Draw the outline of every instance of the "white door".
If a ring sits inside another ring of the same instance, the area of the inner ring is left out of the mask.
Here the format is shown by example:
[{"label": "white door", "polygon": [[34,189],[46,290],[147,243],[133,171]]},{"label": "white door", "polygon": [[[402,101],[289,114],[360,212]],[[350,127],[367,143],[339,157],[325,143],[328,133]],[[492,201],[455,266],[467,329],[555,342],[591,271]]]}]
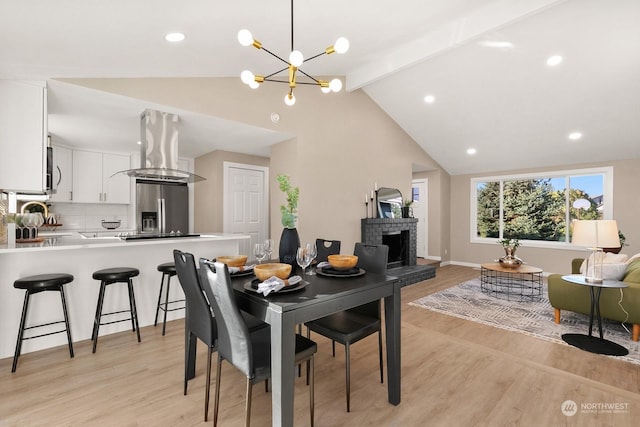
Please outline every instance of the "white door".
[{"label": "white door", "polygon": [[414,202],[412,206],[414,217],[418,219],[417,228],[417,257],[425,258],[428,254],[427,245],[428,240],[427,213],[428,202],[427,183],[427,179],[418,179],[413,181],[412,189]]},{"label": "white door", "polygon": [[264,241],[267,237],[268,227],[268,169],[263,167],[224,162],[224,177],[225,181],[224,188],[224,232],[249,235],[250,239],[240,241],[239,253],[248,255],[249,259],[253,259],[253,247],[255,243]]}]

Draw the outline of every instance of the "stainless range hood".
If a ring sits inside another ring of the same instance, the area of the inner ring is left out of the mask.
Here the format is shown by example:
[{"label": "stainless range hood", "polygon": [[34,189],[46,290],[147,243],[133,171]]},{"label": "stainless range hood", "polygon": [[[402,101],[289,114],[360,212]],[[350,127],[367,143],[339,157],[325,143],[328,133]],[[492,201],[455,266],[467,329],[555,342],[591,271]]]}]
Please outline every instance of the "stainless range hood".
[{"label": "stainless range hood", "polygon": [[147,109],[141,115],[141,132],[140,136],[141,146],[141,168],[133,169],[117,172],[116,174],[122,173],[132,177],[150,180],[189,183],[205,180],[205,178],[186,171],[178,170],[178,129],[179,115],[172,114],[155,110]]}]

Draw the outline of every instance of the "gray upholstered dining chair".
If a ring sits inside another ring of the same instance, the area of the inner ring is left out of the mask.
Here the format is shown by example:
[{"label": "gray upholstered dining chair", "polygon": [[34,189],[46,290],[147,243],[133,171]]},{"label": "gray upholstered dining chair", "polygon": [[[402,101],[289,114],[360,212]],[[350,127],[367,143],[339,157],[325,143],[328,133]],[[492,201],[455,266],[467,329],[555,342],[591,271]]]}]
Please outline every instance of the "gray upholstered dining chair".
[{"label": "gray upholstered dining chair", "polygon": [[[350,412],[350,345],[377,332],[378,336],[380,378],[383,383],[382,335],[381,330],[381,308],[380,299],[366,304],[342,311],[305,323],[307,327],[307,336],[310,337],[310,330],[332,340],[333,352],[335,357],[335,342],[345,345],[346,373],[346,395],[347,411]],[[355,243],[354,254],[358,256],[357,266],[368,272],[384,274],[387,268],[388,250],[388,245],[372,245],[360,243]]]},{"label": "gray upholstered dining chair", "polygon": [[[212,353],[216,350],[217,332],[217,325],[210,302],[213,296],[208,286],[202,286],[197,270],[194,256],[190,253],[174,250],[174,259],[177,277],[185,295],[186,316],[185,323],[185,355],[184,378],[184,395],[187,395],[189,358],[189,349],[195,344],[194,340],[200,339],[208,347],[207,372],[205,391],[205,406],[204,420],[208,422],[208,413],[210,390],[211,362]],[[250,332],[269,327],[266,323],[246,313],[241,313],[247,324]]]},{"label": "gray upholstered dining chair", "polygon": [[317,238],[316,241],[317,255],[315,259],[318,263],[327,261],[329,255],[340,254],[341,241],[337,240],[329,240]]},{"label": "gray upholstered dining chair", "polygon": [[[250,426],[251,404],[251,396],[253,384],[266,380],[271,376],[270,364],[271,360],[270,328],[262,328],[250,333],[246,322],[237,306],[228,268],[225,264],[212,262],[201,258],[199,262],[200,266],[199,274],[201,282],[206,288],[210,288],[212,296],[210,301],[217,320],[218,336],[217,348],[218,352],[214,406],[214,426],[217,425],[219,402],[222,360],[226,360],[246,376],[246,392],[245,425]],[[299,364],[306,361],[309,363],[310,411],[311,426],[314,426],[314,356],[317,351],[316,343],[296,333],[295,354],[295,363]]]}]

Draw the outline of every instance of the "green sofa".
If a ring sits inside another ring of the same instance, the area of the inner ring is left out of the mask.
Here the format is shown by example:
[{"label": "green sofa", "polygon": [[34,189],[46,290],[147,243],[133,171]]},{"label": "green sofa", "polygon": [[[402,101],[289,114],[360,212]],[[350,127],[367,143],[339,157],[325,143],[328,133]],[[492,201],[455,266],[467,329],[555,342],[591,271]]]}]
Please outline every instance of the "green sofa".
[{"label": "green sofa", "polygon": [[[640,337],[640,258],[636,258],[628,263],[622,280],[630,287],[622,289],[623,297],[621,303],[627,313],[619,307],[620,289],[602,289],[600,301],[601,316],[608,319],[632,324],[632,339],[637,342]],[[548,278],[548,292],[550,303],[555,308],[555,322],[560,324],[561,310],[568,310],[588,315],[590,314],[590,296],[589,287],[564,281],[561,274],[550,274]],[[583,259],[573,259],[572,264],[572,274],[580,274],[580,269]]]}]

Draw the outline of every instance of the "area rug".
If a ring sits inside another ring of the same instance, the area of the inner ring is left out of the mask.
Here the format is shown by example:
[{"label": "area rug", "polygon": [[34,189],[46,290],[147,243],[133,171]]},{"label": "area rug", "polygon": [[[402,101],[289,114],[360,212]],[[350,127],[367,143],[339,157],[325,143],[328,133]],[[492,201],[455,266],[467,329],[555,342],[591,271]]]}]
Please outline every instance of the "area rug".
[{"label": "area rug", "polygon": [[[560,344],[567,345],[560,337],[565,333],[588,333],[589,316],[562,310],[562,317],[560,325],[554,322],[554,310],[549,303],[545,284],[543,292],[543,298],[538,302],[525,302],[509,301],[485,294],[480,290],[480,279],[474,279],[409,303],[415,306],[506,330],[517,332]],[[629,332],[618,322],[603,320],[603,327],[604,337],[621,345],[629,350],[629,355],[617,358],[640,365],[640,343],[631,341]],[[594,334],[597,334],[597,321],[594,327]],[[629,330],[631,325],[626,325]]]}]

